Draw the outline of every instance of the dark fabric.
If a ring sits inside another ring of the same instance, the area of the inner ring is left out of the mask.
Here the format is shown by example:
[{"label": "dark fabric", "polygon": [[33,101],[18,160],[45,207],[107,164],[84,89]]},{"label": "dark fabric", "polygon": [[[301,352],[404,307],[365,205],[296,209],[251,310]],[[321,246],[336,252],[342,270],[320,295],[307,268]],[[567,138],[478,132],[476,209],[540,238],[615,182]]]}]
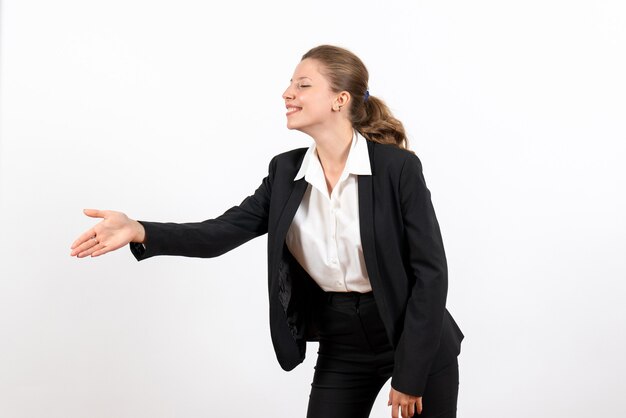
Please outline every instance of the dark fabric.
[{"label": "dark fabric", "polygon": [[[314,309],[314,320],[318,327],[320,340],[317,360],[308,407],[307,418],[368,418],[374,402],[384,384],[392,375],[394,368],[394,350],[388,339],[373,296],[371,292],[366,294],[350,293],[330,293],[320,298]],[[456,360],[440,369],[428,374],[423,399],[423,411],[419,417],[456,417],[456,411],[458,392],[458,364]]]},{"label": "dark fabric", "polygon": [[[359,221],[364,260],[385,331],[395,350],[394,370],[392,374],[392,386],[399,391],[417,396],[423,393],[429,372],[453,361],[459,353],[463,334],[445,307],[448,281],[446,259],[439,227],[422,172],[422,166],[418,157],[412,153],[394,146],[367,141],[372,175],[358,175]],[[285,237],[305,192],[307,184],[305,179],[293,180],[302,162],[307,148],[299,148],[276,156],[270,161],[268,173],[254,194],[216,218],[202,222],[179,224],[141,221],[146,231],[145,252],[131,244],[131,250],[139,261],[157,255],[179,255],[195,257],[216,257],[262,234],[268,233],[268,279],[271,335],[277,358],[282,368],[290,371],[304,360],[306,341],[316,338],[313,331],[305,329],[309,323],[307,283],[310,279],[303,269],[295,268],[285,250]]]}]

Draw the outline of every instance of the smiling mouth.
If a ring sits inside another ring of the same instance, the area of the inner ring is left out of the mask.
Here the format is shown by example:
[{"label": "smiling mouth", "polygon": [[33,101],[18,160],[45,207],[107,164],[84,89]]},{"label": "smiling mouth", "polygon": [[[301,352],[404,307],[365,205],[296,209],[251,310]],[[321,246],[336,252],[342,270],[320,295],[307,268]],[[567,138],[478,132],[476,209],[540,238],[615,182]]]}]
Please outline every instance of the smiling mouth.
[{"label": "smiling mouth", "polygon": [[289,116],[301,110],[303,108],[295,107],[288,106],[286,116]]}]

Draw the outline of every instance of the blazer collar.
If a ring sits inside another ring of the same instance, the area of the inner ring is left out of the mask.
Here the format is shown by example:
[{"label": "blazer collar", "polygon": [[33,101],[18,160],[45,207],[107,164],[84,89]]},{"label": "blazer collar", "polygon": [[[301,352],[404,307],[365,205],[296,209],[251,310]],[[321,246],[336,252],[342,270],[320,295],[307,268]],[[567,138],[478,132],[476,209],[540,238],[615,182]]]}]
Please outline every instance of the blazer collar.
[{"label": "blazer collar", "polygon": [[[355,130],[344,170],[339,180],[340,181],[346,178],[349,174],[362,175],[372,175],[367,140],[359,133]],[[299,170],[294,178],[294,182],[304,177],[307,182],[313,185],[322,184],[321,190],[325,190],[325,182],[323,169],[319,159],[315,141],[307,150]]]},{"label": "blazer collar", "polygon": [[[375,260],[375,252],[373,230],[373,205],[374,199],[373,192],[372,177],[375,173],[375,167],[373,158],[375,143],[364,139],[358,132],[353,141],[353,148],[358,151],[354,153],[357,157],[359,169],[369,174],[358,174],[359,215],[361,228],[361,236],[364,247],[365,259]],[[307,188],[307,182],[304,175],[297,175],[292,188],[280,216],[275,233],[276,239],[275,243],[279,246],[283,245],[288,229],[303,198]],[[368,275],[377,277],[377,266],[368,266]],[[306,172],[307,168],[303,169],[306,164],[306,153],[299,171]],[[306,152],[312,152],[314,145]],[[363,167],[366,160],[368,167]],[[373,274],[369,271],[372,267]]]}]

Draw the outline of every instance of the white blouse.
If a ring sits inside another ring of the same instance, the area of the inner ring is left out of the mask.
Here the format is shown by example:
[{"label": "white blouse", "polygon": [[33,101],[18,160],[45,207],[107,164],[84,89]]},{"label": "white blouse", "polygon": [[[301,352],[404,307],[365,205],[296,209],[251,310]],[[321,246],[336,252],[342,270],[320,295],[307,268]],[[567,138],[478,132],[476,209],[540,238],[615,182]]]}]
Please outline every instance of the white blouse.
[{"label": "white blouse", "polygon": [[366,268],[362,248],[359,223],[358,188],[357,175],[371,175],[371,170],[368,149],[365,138],[355,132],[344,170],[329,197],[324,174],[316,149],[315,143],[308,149],[294,181],[304,178],[309,184],[286,236],[286,245],[294,257],[324,291],[346,292],[351,291],[364,293],[372,290]]}]

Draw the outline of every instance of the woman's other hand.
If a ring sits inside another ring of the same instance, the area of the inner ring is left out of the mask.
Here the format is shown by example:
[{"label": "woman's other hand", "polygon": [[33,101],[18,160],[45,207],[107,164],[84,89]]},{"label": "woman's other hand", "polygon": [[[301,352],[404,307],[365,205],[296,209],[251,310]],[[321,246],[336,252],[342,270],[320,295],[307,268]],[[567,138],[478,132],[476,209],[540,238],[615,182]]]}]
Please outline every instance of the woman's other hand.
[{"label": "woman's other hand", "polygon": [[87,216],[95,218],[101,218],[101,221],[78,237],[71,246],[71,256],[76,256],[82,258],[87,256],[96,257],[118,249],[132,242],[144,242],[145,238],[145,231],[142,225],[138,222],[127,217],[124,213],[120,212],[106,210],[86,209],[83,211]]},{"label": "woman's other hand", "polygon": [[414,416],[415,412],[420,415],[422,411],[422,397],[417,397],[402,393],[396,390],[392,386],[389,396],[388,406],[392,406],[392,418],[399,418],[398,413],[398,409],[401,409],[401,418],[409,418]]}]

